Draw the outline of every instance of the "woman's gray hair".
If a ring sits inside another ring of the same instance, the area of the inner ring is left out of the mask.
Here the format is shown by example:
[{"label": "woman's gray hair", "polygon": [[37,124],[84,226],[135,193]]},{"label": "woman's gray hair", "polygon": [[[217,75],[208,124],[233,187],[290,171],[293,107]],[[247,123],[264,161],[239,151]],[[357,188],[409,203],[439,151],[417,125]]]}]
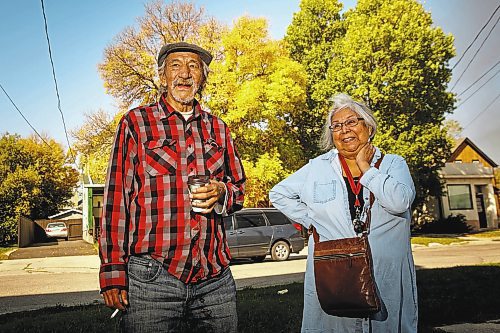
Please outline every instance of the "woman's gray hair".
[{"label": "woman's gray hair", "polygon": [[[199,88],[197,92],[201,95],[201,93],[205,86],[208,76],[210,72],[209,66],[200,58],[201,64],[202,62],[203,74],[202,83],[201,83]],[[166,64],[166,57],[165,59],[160,67],[158,67],[158,74],[160,78],[164,73],[165,68]],[[160,84],[159,91],[160,95],[167,92],[167,86],[163,85],[160,79]]]},{"label": "woman's gray hair", "polygon": [[330,127],[332,119],[335,113],[346,108],[351,110],[356,113],[359,117],[363,118],[367,127],[371,129],[370,139],[373,139],[376,133],[377,127],[377,122],[371,110],[364,104],[353,99],[348,95],[343,92],[332,97],[330,101],[334,103],[332,107],[329,111],[324,125],[323,130],[319,143],[320,149],[327,151],[335,147]]}]

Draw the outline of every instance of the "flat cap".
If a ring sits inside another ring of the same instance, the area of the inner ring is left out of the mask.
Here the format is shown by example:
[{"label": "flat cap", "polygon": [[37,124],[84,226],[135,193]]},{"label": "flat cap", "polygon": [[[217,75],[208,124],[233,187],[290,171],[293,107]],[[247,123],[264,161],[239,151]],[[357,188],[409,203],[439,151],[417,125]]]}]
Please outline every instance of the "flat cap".
[{"label": "flat cap", "polygon": [[170,53],[179,52],[192,52],[197,54],[201,57],[202,61],[209,65],[213,57],[208,51],[196,45],[184,42],[173,43],[164,45],[161,49],[158,55],[158,66],[160,67],[163,63],[166,58]]}]

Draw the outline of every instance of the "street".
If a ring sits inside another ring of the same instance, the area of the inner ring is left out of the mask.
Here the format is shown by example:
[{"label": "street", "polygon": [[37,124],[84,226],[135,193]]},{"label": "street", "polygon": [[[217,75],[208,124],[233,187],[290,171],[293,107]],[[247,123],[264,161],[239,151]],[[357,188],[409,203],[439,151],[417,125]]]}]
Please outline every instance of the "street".
[{"label": "street", "polygon": [[[86,256],[75,256],[6,260],[0,261],[0,277],[2,284],[0,291],[0,314],[19,311],[36,309],[50,306],[88,304],[100,301],[98,279],[99,259],[96,254]],[[500,262],[500,241],[488,240],[474,240],[463,244],[425,247],[421,246],[415,246],[413,252],[417,269],[452,267],[460,265],[472,265],[493,262]],[[292,255],[289,260],[282,262],[274,262],[269,259],[262,263],[254,263],[242,260],[235,262],[231,267],[238,289],[249,287],[259,287],[285,284],[302,281],[305,269],[307,248],[299,254]]]}]

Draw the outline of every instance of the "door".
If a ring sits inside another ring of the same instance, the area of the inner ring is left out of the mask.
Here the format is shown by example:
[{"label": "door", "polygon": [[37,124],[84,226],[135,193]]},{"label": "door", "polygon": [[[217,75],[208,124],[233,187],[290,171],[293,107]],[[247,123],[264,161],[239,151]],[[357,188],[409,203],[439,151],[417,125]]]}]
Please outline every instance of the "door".
[{"label": "door", "polygon": [[236,231],[234,230],[233,215],[231,215],[223,218],[223,222],[224,224],[227,242],[229,247],[230,251],[232,257],[237,257],[238,255],[238,242],[237,238]]},{"label": "door", "polygon": [[[479,224],[480,228],[487,228],[487,222],[485,206],[484,202],[483,193],[476,191],[476,205],[478,213],[479,220]],[[476,190],[478,189],[477,187]]]},{"label": "door", "polygon": [[236,231],[238,239],[238,257],[245,257],[262,256],[267,254],[269,249],[272,236],[272,227],[268,226],[262,212],[247,212],[249,213],[236,214]]}]

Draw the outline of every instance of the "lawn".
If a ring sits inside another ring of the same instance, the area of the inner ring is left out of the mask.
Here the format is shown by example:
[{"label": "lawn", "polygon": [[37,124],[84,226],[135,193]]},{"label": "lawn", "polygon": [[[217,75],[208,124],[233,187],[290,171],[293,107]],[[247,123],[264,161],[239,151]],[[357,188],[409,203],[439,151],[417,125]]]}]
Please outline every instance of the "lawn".
[{"label": "lawn", "polygon": [[493,231],[488,231],[475,233],[467,235],[467,236],[479,238],[500,238],[500,230],[491,230]]},{"label": "lawn", "polygon": [[462,234],[458,235],[454,234],[450,235],[440,234],[423,234],[415,235],[411,237],[411,243],[415,244],[428,246],[430,242],[431,243],[438,243],[444,245],[448,245],[453,243],[468,242],[466,238],[470,238],[471,242],[475,238],[498,238],[500,241],[500,230],[495,230],[491,231],[487,231],[467,234]]},{"label": "lawn", "polygon": [[[498,310],[500,306],[500,264],[421,270],[417,271],[417,281],[419,296],[419,332],[429,333],[434,331],[430,327],[463,322],[475,322],[499,318]],[[303,298],[303,284],[294,284],[258,289],[247,289],[238,291],[239,332],[248,333],[300,332]],[[117,332],[118,318],[110,319],[111,310],[101,305],[91,305],[76,307],[60,307],[0,316],[0,332],[113,332]],[[289,291],[281,295],[277,292],[285,289]]]},{"label": "lawn", "polygon": [[448,245],[454,243],[468,242],[466,240],[458,238],[459,237],[439,237],[419,236],[415,236],[411,238],[411,243],[414,244],[423,245],[427,246],[431,243],[438,243],[444,245]]},{"label": "lawn", "polygon": [[3,260],[8,259],[8,253],[9,253],[13,250],[17,248],[17,246],[0,246],[0,260]]}]

